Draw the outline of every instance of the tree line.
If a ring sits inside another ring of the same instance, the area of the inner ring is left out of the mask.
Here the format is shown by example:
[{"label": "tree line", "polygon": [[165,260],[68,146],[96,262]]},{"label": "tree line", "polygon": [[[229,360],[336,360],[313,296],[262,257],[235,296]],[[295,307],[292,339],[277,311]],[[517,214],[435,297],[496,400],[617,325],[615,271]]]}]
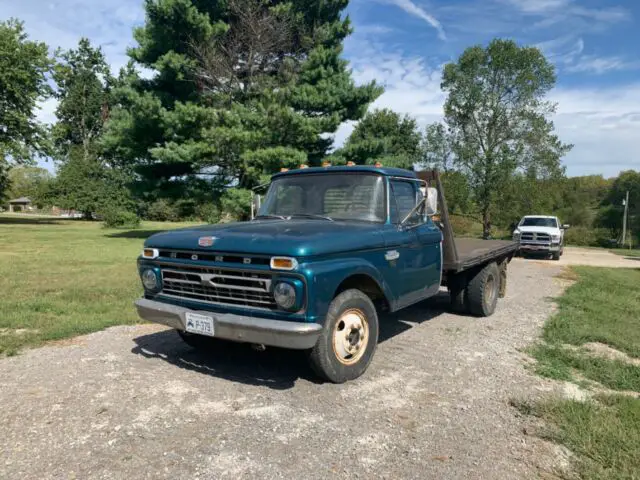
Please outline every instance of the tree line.
[{"label": "tree line", "polygon": [[[620,207],[613,182],[600,178],[566,179],[560,159],[572,148],[558,139],[550,118],[556,106],[545,98],[556,82],[554,67],[538,49],[498,38],[485,46],[471,46],[443,69],[442,88],[447,95],[443,121],[420,129],[415,119],[386,109],[370,111],[370,106],[384,91],[375,81],[357,86],[342,55],[344,40],[353,30],[345,11],[348,0],[269,1],[237,0],[201,2],[194,0],[146,1],[146,22],[132,32],[137,45],[127,51],[131,61],[114,76],[101,50],[82,38],[76,48],[51,53],[45,44],[28,39],[22,23],[14,19],[0,23],[0,196],[6,197],[26,183],[35,202],[100,215],[115,214],[161,220],[197,219],[212,221],[247,218],[251,188],[266,182],[272,173],[301,165],[377,163],[405,168],[437,167],[444,172],[448,200],[463,229],[465,221],[478,223],[484,237],[510,226],[521,214],[559,212],[569,221],[589,228],[613,224]],[[36,106],[48,97],[57,100],[56,123],[49,128],[36,120]],[[332,151],[332,134],[346,121],[359,122],[342,147]],[[36,157],[53,158],[58,168],[53,178],[32,166]]]}]

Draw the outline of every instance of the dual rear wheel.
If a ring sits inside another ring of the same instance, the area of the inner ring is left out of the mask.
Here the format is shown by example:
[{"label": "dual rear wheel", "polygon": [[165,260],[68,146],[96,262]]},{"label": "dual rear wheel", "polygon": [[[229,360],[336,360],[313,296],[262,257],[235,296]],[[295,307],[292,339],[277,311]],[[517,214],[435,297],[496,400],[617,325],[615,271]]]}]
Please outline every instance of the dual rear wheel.
[{"label": "dual rear wheel", "polygon": [[497,263],[493,262],[470,274],[470,278],[464,274],[460,274],[454,277],[449,280],[449,288],[451,303],[453,310],[463,314],[467,312],[480,317],[486,317],[492,315],[495,310],[499,296],[504,295],[506,279],[506,271],[501,270]]}]

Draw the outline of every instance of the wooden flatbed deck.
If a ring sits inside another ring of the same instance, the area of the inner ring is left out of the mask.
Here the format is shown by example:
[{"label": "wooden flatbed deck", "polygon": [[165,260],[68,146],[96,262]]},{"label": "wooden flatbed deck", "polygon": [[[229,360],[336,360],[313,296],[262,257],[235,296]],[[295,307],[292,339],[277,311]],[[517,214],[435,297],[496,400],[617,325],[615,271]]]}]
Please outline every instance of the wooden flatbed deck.
[{"label": "wooden flatbed deck", "polygon": [[[454,240],[457,253],[457,260],[447,260],[449,256],[444,254],[444,270],[452,272],[459,272],[481,264],[487,263],[492,260],[514,254],[517,249],[517,244],[511,241],[497,240],[486,240],[470,238],[455,238]],[[447,245],[443,246],[446,250]]]}]

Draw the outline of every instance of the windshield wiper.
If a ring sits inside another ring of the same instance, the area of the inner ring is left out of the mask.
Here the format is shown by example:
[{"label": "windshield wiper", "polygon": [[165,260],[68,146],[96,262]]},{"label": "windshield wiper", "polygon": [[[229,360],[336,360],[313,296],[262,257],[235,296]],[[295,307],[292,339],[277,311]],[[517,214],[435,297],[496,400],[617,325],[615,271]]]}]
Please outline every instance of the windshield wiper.
[{"label": "windshield wiper", "polygon": [[310,218],[314,218],[321,219],[333,222],[334,221],[331,217],[315,214],[311,214],[301,213],[299,214],[293,214],[288,217],[290,218],[299,217]]},{"label": "windshield wiper", "polygon": [[256,219],[275,219],[286,220],[286,217],[281,215],[276,215],[267,214],[263,215],[259,215],[253,218]]}]

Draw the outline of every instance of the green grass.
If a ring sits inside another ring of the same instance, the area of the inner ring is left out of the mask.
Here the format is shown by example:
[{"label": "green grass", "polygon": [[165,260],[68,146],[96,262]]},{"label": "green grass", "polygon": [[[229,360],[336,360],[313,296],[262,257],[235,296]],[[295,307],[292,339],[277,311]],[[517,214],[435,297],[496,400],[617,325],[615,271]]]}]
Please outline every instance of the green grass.
[{"label": "green grass", "polygon": [[582,377],[597,382],[610,389],[622,391],[635,391],[640,392],[640,367],[618,360],[609,360],[584,352],[571,351],[561,347],[543,344],[535,346],[533,350],[534,357],[538,359],[535,371],[540,375],[559,380],[571,381],[574,377],[573,372],[579,373]]},{"label": "green grass", "polygon": [[575,470],[580,477],[586,479],[640,479],[640,400],[620,395],[599,395],[595,401],[581,402],[573,400],[539,402],[535,404],[523,403],[515,406],[524,414],[530,414],[543,418],[549,427],[539,433],[542,437],[568,447],[575,455]]},{"label": "green grass", "polygon": [[[581,348],[570,348],[567,344],[579,347],[590,342],[599,342],[626,353],[632,357],[640,357],[640,270],[581,267],[573,269],[578,279],[558,301],[559,311],[544,325],[543,342],[532,347],[529,352],[537,359],[536,372],[550,378],[578,383],[587,388],[581,379],[591,380],[611,390],[640,392],[640,367],[628,362],[604,358]],[[552,399],[534,404],[515,404],[522,413],[536,415],[544,419],[548,428],[541,435],[566,446],[574,452],[576,473],[583,479],[640,479],[640,398],[619,394],[605,395],[599,394],[585,402],[563,399]]]},{"label": "green grass", "polygon": [[575,267],[574,269],[578,277],[578,282],[570,287],[558,301],[559,312],[547,322],[544,328],[543,338],[547,343],[560,344],[582,345],[589,342],[601,342],[635,357],[640,357],[640,269],[636,270],[588,267]]},{"label": "green grass", "polygon": [[621,249],[617,249],[609,250],[613,253],[617,255],[631,257],[640,257],[640,249],[627,249],[619,248]]},{"label": "green grass", "polygon": [[33,218],[1,214],[0,222],[0,353],[11,355],[26,346],[34,346],[50,340],[55,340],[96,331],[115,325],[136,323],[138,319],[132,302],[142,293],[136,270],[136,260],[145,238],[158,231],[181,227],[178,224],[144,223],[141,229],[132,231],[103,229],[100,223],[46,218]]}]

